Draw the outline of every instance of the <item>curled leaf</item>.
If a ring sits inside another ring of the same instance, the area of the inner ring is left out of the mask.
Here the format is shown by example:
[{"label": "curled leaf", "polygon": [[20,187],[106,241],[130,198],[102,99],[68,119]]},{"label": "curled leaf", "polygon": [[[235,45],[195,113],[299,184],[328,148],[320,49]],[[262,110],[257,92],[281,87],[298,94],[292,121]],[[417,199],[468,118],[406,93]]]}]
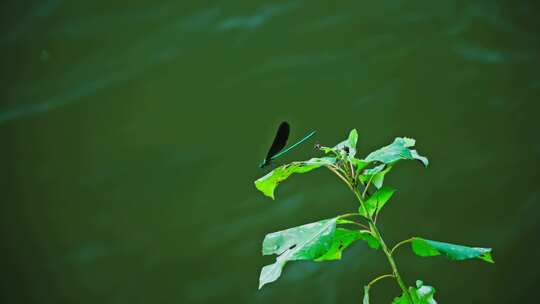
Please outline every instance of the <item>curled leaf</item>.
[{"label": "curled leaf", "polygon": [[294,173],[305,173],[313,170],[325,165],[329,165],[335,163],[335,158],[329,157],[324,157],[322,158],[313,158],[307,161],[293,162],[289,164],[283,165],[273,170],[264,176],[255,181],[255,187],[259,190],[265,195],[273,199],[274,199],[274,191],[278,184],[285,180]]},{"label": "curled leaf", "polygon": [[408,148],[415,146],[415,140],[411,138],[403,138],[399,137],[394,140],[392,144],[381,148],[369,154],[365,159],[367,161],[378,161],[387,164],[392,164],[398,161],[403,159],[418,160],[427,166],[429,162],[427,158],[419,155],[417,151]]},{"label": "curled leaf", "polygon": [[491,254],[492,248],[470,247],[454,244],[435,241],[417,237],[414,237],[411,243],[412,249],[414,253],[422,257],[444,255],[453,260],[461,260],[477,258],[490,263],[494,263]]}]

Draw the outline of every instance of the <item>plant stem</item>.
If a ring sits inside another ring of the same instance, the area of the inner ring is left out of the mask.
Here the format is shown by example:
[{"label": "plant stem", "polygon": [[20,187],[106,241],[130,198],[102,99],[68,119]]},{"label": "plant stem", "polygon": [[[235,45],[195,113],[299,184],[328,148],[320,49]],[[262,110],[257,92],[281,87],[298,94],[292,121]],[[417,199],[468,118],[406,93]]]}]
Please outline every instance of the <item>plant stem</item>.
[{"label": "plant stem", "polygon": [[[395,262],[392,256],[391,252],[388,248],[381,235],[372,217],[368,212],[363,200],[365,193],[360,193],[359,189],[348,180],[347,172],[343,172],[340,168],[331,165],[329,166],[325,166],[329,169],[345,182],[351,191],[353,192],[360,203],[362,209],[368,221],[371,234],[378,240],[380,244],[382,249],[385,254],[390,265],[392,269],[392,275],[395,279],[410,303],[413,303],[412,298],[403,280],[400,275]],[[342,174],[341,174],[337,171],[342,171]],[[367,186],[369,186],[370,180]],[[345,176],[341,175],[345,174]],[[349,214],[345,215],[348,216]]]},{"label": "plant stem", "polygon": [[[358,190],[356,189],[351,189],[356,196],[357,198],[360,203],[362,209],[364,213],[368,218],[369,216],[369,214],[366,207],[365,206],[362,197],[360,195]],[[368,220],[371,224],[371,220],[369,217]]]},{"label": "plant stem", "polygon": [[358,189],[353,189],[353,191],[360,203],[364,211],[368,218],[369,225],[372,235],[380,242],[381,248],[385,254],[390,265],[391,266],[393,275],[402,291],[406,296],[409,301],[409,303],[413,303],[412,298],[408,291],[407,287],[404,282],[400,275],[395,262],[392,255],[383,239],[381,234],[369,213],[368,213]]},{"label": "plant stem", "polygon": [[403,280],[400,275],[395,262],[390,251],[389,251],[387,246],[384,241],[378,229],[374,223],[370,220],[370,227],[372,232],[379,241],[382,249],[385,254],[392,269],[393,276],[394,276],[399,286],[409,301],[409,303],[413,303],[411,296]]}]

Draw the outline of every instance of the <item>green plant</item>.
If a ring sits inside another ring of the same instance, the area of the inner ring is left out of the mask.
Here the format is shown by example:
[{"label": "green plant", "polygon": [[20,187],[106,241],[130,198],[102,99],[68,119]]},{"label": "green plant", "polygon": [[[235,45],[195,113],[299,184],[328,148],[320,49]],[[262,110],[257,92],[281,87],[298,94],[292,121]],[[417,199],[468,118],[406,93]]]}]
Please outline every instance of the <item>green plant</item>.
[{"label": "green plant", "polygon": [[340,259],[343,251],[353,243],[359,240],[365,241],[370,248],[383,250],[391,269],[391,273],[378,276],[365,286],[363,304],[369,304],[369,289],[382,278],[393,278],[403,293],[394,299],[393,303],[405,304],[410,303],[436,303],[434,297],[435,289],[418,280],[415,287],[408,287],[399,272],[394,257],[395,250],[402,245],[410,243],[414,253],[422,257],[443,255],[453,260],[460,260],[477,258],[492,264],[491,248],[469,247],[430,240],[419,237],[413,237],[400,242],[391,248],[387,246],[377,225],[377,220],[380,212],[394,194],[395,190],[383,185],[385,176],[399,160],[417,160],[427,167],[428,159],[419,155],[417,151],[412,149],[416,140],[409,138],[396,138],[393,143],[369,154],[363,159],[356,158],[357,131],[353,129],[346,140],[333,147],[318,147],[326,156],[305,161],[296,161],[276,168],[255,182],[255,187],[268,197],[274,199],[274,191],[277,185],[295,173],[305,173],[321,167],[326,167],[344,182],[358,201],[358,212],[343,214],[332,218],[268,234],[264,238],[262,251],[263,255],[278,254],[275,263],[262,267],[259,282],[259,289],[280,277],[283,268],[288,261],[301,260],[326,261]]}]

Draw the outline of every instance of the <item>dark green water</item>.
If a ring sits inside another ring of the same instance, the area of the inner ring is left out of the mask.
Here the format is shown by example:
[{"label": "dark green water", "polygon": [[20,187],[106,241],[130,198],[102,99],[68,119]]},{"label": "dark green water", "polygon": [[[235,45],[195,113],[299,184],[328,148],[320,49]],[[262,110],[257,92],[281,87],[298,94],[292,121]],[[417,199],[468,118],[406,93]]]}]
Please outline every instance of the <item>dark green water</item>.
[{"label": "dark green water", "polygon": [[[0,130],[2,169],[1,179],[2,303],[360,303],[364,283],[388,269],[383,256],[359,243],[346,252],[343,261],[327,263],[296,262],[288,264],[281,279],[257,291],[259,268],[274,260],[260,255],[264,234],[354,210],[355,202],[344,186],[325,170],[293,178],[279,187],[275,203],[261,195],[252,184],[262,173],[258,167],[280,120],[289,120],[295,139],[316,128],[318,141],[329,146],[343,139],[352,127],[360,132],[360,155],[391,142],[395,136],[416,137],[419,151],[431,159],[427,170],[414,163],[399,164],[385,182],[400,190],[380,218],[382,232],[390,243],[415,235],[469,245],[494,247],[495,266],[476,261],[452,262],[442,258],[418,258],[405,248],[396,259],[402,274],[411,285],[418,278],[437,288],[438,303],[533,303],[540,280],[538,233],[540,208],[538,119],[540,90],[540,23],[534,1],[285,1],[259,3],[244,1],[151,1],[111,2],[48,0],[30,4],[19,1],[1,2],[1,81]],[[389,303],[400,290],[389,280],[373,288],[373,303]],[[309,158],[314,153],[309,144],[288,156],[288,160]]]}]

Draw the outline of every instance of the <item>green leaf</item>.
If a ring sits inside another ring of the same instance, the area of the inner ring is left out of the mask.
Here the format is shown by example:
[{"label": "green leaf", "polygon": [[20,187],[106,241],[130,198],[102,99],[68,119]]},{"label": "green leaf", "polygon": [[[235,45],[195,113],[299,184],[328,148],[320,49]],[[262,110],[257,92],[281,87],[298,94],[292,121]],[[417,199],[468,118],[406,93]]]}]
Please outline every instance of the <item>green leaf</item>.
[{"label": "green leaf", "polygon": [[413,295],[413,299],[414,299],[418,300],[420,304],[437,304],[437,303],[434,298],[434,295],[436,291],[434,287],[427,285],[423,285],[423,283],[421,280],[417,280],[416,283],[416,288],[410,288],[411,292]]},{"label": "green leaf", "polygon": [[385,167],[386,166],[385,164],[381,164],[372,168],[366,169],[362,174],[364,178],[366,178],[365,182],[369,181],[369,177],[370,177],[373,175],[377,174],[382,171]]},{"label": "green leaf", "polygon": [[363,303],[361,304],[369,304],[369,291],[370,287],[371,286],[367,285],[365,286],[364,287],[364,292]]},{"label": "green leaf", "polygon": [[[377,249],[381,246],[380,245],[379,241],[367,230],[357,230],[358,235],[358,239],[361,239],[367,242],[368,246],[373,249]],[[338,218],[337,223],[338,224],[358,224],[355,222],[350,220]]]},{"label": "green leaf", "polygon": [[477,258],[490,263],[494,263],[491,254],[492,249],[490,248],[470,247],[459,245],[441,242],[416,237],[411,241],[411,246],[414,253],[422,257],[431,256],[437,256],[442,254],[453,260],[461,260]]},{"label": "green leaf", "polygon": [[319,150],[326,154],[327,154],[331,153],[336,154],[336,150],[335,152],[334,148],[327,147],[323,146],[319,147]]},{"label": "green leaf", "polygon": [[337,221],[335,222],[338,224],[356,224],[356,222],[351,220],[340,218],[338,217]]},{"label": "green leaf", "polygon": [[399,137],[394,140],[392,144],[379,149],[369,154],[365,159],[367,161],[378,161],[387,164],[392,164],[402,159],[418,160],[422,162],[426,167],[429,163],[427,158],[419,155],[417,151],[408,148],[415,146],[415,140],[410,138],[403,138]]},{"label": "green leaf", "polygon": [[411,295],[413,303],[410,303],[407,296],[403,294],[399,297],[393,300],[392,304],[437,304],[434,298],[434,295],[436,291],[434,287],[426,285],[423,285],[423,281],[417,280],[416,283],[416,287],[409,287],[409,294]]},{"label": "green leaf", "polygon": [[371,218],[374,214],[382,209],[382,208],[392,196],[396,190],[388,187],[383,187],[369,197],[365,202],[364,200],[364,206],[366,207],[369,217],[361,206],[359,208],[359,214],[367,218]]},{"label": "green leaf", "polygon": [[361,170],[362,170],[370,164],[370,162],[369,162],[355,158],[356,157],[351,157],[350,160],[355,166],[355,171],[357,172],[361,172]]},{"label": "green leaf", "polygon": [[380,243],[379,242],[369,231],[365,230],[361,230],[360,233],[360,239],[361,239],[367,242],[368,246],[373,249],[377,249],[380,247]]},{"label": "green leaf", "polygon": [[[352,129],[350,132],[348,139],[348,146],[351,148],[356,150],[357,143],[358,139],[358,134],[356,129]],[[349,155],[353,157],[355,155]]]},{"label": "green leaf", "polygon": [[386,169],[376,174],[375,175],[372,180],[373,185],[377,188],[380,189],[383,185],[385,175],[391,170],[392,166],[388,166]]},{"label": "green leaf", "polygon": [[343,141],[336,145],[333,149],[334,153],[340,153],[345,152],[347,157],[351,158],[355,156],[356,154],[356,146],[358,138],[358,134],[355,128],[351,130],[347,139]]},{"label": "green leaf", "polygon": [[278,184],[285,180],[294,173],[305,173],[313,170],[325,165],[329,165],[335,163],[335,158],[329,157],[324,157],[322,158],[313,158],[307,161],[293,162],[289,164],[283,165],[273,170],[264,176],[255,181],[255,187],[259,190],[265,195],[273,199],[274,199],[274,191]]},{"label": "green leaf", "polygon": [[315,260],[326,254],[333,244],[334,235],[336,230],[336,222],[337,218],[332,218],[277,232],[266,235],[263,244],[263,255],[277,254],[278,256],[275,263],[267,265],[262,268],[259,280],[259,290],[266,284],[277,280],[280,276],[283,268],[288,261],[301,260]]},{"label": "green leaf", "polygon": [[316,259],[316,261],[340,260],[342,255],[342,251],[348,247],[354,242],[362,238],[362,232],[355,230],[351,230],[343,228],[337,228],[333,237],[331,246],[325,254]]},{"label": "green leaf", "polygon": [[392,169],[392,165],[381,164],[373,168],[368,169],[364,170],[364,171],[360,177],[363,183],[368,183],[370,179],[372,181],[371,182],[375,187],[379,189],[382,187],[384,180],[385,175]]},{"label": "green leaf", "polygon": [[[356,153],[356,147],[358,139],[358,134],[356,129],[351,130],[347,139],[339,143],[332,148],[323,146],[318,147],[320,148],[318,149],[326,154],[333,153],[336,157],[341,158],[345,158],[343,157],[349,158],[352,162]],[[361,161],[364,163],[369,164],[369,162]],[[360,160],[355,159],[359,162]]]}]

